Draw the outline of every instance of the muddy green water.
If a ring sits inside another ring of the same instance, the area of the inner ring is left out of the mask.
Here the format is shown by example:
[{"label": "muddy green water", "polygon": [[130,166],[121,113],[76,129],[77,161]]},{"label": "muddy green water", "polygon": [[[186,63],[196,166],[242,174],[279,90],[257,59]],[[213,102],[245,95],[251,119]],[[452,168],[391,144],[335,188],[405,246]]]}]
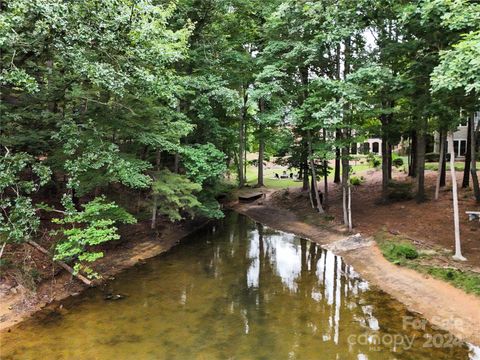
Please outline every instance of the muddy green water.
[{"label": "muddy green water", "polygon": [[[337,256],[306,240],[267,228],[235,213],[231,213],[221,222],[197,233],[169,252],[121,274],[103,288],[91,289],[77,297],[64,301],[62,310],[44,312],[2,335],[1,359],[276,359],[478,359],[478,349],[466,344],[452,344],[455,339],[448,334],[426,325],[425,329],[413,329],[412,323],[420,325],[422,320],[407,312],[404,306],[385,294],[371,287]],[[127,296],[123,300],[107,301],[103,297],[110,292]]]}]

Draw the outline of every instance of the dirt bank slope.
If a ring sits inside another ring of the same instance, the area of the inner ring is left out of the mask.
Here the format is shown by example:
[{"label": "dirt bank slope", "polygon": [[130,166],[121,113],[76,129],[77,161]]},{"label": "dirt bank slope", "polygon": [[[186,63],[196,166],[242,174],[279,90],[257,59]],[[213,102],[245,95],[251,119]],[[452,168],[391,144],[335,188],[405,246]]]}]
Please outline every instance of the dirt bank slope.
[{"label": "dirt bank slope", "polygon": [[[105,256],[95,263],[95,270],[103,276],[102,280],[106,280],[123,270],[133,266],[142,261],[160,254],[168,250],[189,234],[204,226],[209,220],[202,219],[194,221],[190,221],[177,224],[164,223],[157,231],[149,229],[149,223],[141,223],[125,227],[122,232],[122,236],[125,240],[116,246],[105,250]],[[51,303],[79,293],[87,286],[75,279],[67,271],[63,271],[41,282],[34,293],[29,291],[23,287],[17,286],[14,291],[4,291],[0,297],[0,332],[19,322]]]}]

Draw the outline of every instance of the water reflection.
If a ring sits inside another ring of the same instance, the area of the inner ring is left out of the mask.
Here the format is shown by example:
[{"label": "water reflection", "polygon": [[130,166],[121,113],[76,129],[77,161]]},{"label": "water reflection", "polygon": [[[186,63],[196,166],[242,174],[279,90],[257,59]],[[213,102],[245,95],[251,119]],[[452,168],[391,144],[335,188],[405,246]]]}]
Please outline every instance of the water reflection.
[{"label": "water reflection", "polygon": [[[237,214],[230,214],[223,222],[196,235],[167,254],[120,275],[106,290],[127,295],[123,301],[105,302],[101,289],[93,289],[80,297],[64,303],[65,312],[51,317],[47,314],[15,328],[11,334],[4,334],[2,342],[2,359],[214,359],[474,359],[479,353],[478,348],[462,345],[451,348],[426,348],[424,334],[440,332],[428,327],[424,333],[403,328],[402,316],[410,315],[402,305],[369,286],[358,274],[339,257],[306,240],[265,227]],[[414,339],[410,346],[385,341],[394,337]]]}]

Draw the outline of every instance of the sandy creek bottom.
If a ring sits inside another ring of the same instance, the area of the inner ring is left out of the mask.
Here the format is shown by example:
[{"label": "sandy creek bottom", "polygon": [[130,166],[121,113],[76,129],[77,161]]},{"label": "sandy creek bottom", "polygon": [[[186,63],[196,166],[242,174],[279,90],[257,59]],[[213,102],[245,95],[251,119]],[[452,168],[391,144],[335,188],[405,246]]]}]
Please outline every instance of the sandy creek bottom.
[{"label": "sandy creek bottom", "polygon": [[[307,240],[263,226],[238,213],[229,213],[225,219],[194,234],[168,252],[122,273],[103,287],[90,289],[78,296],[63,301],[59,310],[45,310],[1,335],[1,359],[207,359],[388,359],[480,359],[480,349],[458,341],[449,334],[434,328],[386,294],[372,287],[338,256]],[[114,301],[104,299],[108,293],[124,295],[123,299]]]}]

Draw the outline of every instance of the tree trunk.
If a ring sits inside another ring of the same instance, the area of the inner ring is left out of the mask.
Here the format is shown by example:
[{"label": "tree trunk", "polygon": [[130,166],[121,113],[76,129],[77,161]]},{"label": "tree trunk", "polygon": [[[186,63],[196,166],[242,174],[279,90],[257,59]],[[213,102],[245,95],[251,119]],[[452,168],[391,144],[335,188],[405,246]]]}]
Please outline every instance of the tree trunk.
[{"label": "tree trunk", "polygon": [[392,146],[390,143],[386,143],[388,144],[387,149],[387,168],[388,180],[392,180]]},{"label": "tree trunk", "polygon": [[380,118],[382,125],[382,142],[381,146],[382,164],[382,202],[385,203],[388,201],[388,193],[389,173],[388,164],[389,166],[388,157],[388,142],[386,134],[386,116],[382,114]]},{"label": "tree trunk", "polygon": [[[327,210],[328,212],[328,205],[329,207],[328,200],[328,161],[324,159],[323,164],[324,186],[323,206],[326,212]],[[323,129],[323,140],[325,144],[326,142],[326,129]]]},{"label": "tree trunk", "polygon": [[309,194],[309,198],[312,209],[315,209],[315,206],[312,194],[311,186],[308,182],[308,177],[307,173],[304,178],[304,185],[305,183],[305,178],[307,182],[307,190]]},{"label": "tree trunk", "polygon": [[446,143],[446,139],[447,135],[445,131],[443,134],[444,149],[443,154],[443,159],[441,171],[440,182],[440,187],[445,187],[446,185],[446,172],[447,154],[448,150],[445,143]]},{"label": "tree trunk", "polygon": [[177,153],[175,153],[174,158],[174,173],[179,173],[179,169],[180,155]]},{"label": "tree trunk", "polygon": [[414,129],[411,134],[411,138],[410,157],[410,164],[408,176],[415,178],[417,174],[417,133]]},{"label": "tree trunk", "polygon": [[453,203],[454,217],[454,223],[455,245],[455,254],[453,257],[453,259],[461,261],[467,260],[462,256],[461,249],[460,231],[459,218],[458,197],[457,190],[457,184],[455,166],[455,155],[453,141],[453,132],[450,132],[449,136],[450,140],[449,144],[450,160],[450,169],[452,184]]},{"label": "tree trunk", "polygon": [[342,160],[341,158],[342,166],[342,189],[343,209],[344,223],[347,227],[350,232],[352,228],[350,221],[351,217],[350,213],[351,207],[349,206],[350,202],[349,195],[350,195],[349,182],[349,169],[348,148],[344,147],[342,150]]},{"label": "tree trunk", "polygon": [[[259,144],[258,165],[257,186],[259,187],[263,187],[264,185],[264,169],[263,164],[264,160],[265,142],[264,135],[265,127],[261,122],[259,125]],[[259,108],[260,112],[264,112],[265,108],[265,104],[263,99],[259,99]]]},{"label": "tree trunk", "polygon": [[[244,163],[244,153],[245,149],[244,136],[244,117],[242,113],[239,120],[239,142],[238,163],[238,183],[239,187],[243,187],[245,184]],[[242,111],[243,113],[243,108]]]},{"label": "tree trunk", "polygon": [[[244,127],[244,155],[243,153],[244,158],[243,162],[244,168],[243,172],[244,176],[244,184],[247,184],[247,174],[246,176],[247,170],[247,125],[246,116],[245,114]],[[245,109],[245,113],[246,115],[246,111]]]},{"label": "tree trunk", "polygon": [[[78,273],[76,275],[74,269],[65,263],[61,261],[57,260],[52,260],[52,261],[57,263],[68,272],[88,286],[92,286],[92,282],[88,279],[82,275]],[[27,243],[41,252],[46,255],[50,258],[50,253],[44,248],[35,242],[31,240],[30,239]]]},{"label": "tree trunk", "polygon": [[264,153],[265,143],[263,133],[263,126],[261,126],[260,132],[258,160],[258,167],[257,186],[259,187],[263,187],[264,185],[264,168],[263,164],[264,160]]},{"label": "tree trunk", "polygon": [[476,130],[473,130],[475,125],[473,120],[471,124],[472,129],[471,134],[471,164],[470,169],[472,177],[472,184],[475,198],[477,203],[480,204],[480,190],[479,181],[477,173],[476,162],[477,153],[476,152],[477,148],[477,144],[480,131],[480,121],[478,122]]},{"label": "tree trunk", "polygon": [[302,191],[305,191],[309,189],[309,183],[308,185],[309,180],[308,171],[308,165],[307,161],[309,161],[305,158],[302,165],[303,169],[303,182]]},{"label": "tree trunk", "polygon": [[351,200],[352,202],[351,190],[351,186],[349,182],[348,185],[348,189],[347,187],[348,193],[347,211],[348,217],[348,230],[351,232],[353,228],[352,217]]},{"label": "tree trunk", "polygon": [[[425,127],[427,126],[422,126],[421,131],[417,135],[417,147],[416,156],[417,168],[416,172],[417,178],[417,188],[416,199],[418,203],[425,201],[426,198],[425,193],[425,160],[426,140]],[[425,125],[424,122],[426,120],[422,120],[422,124]]]},{"label": "tree trunk", "polygon": [[312,174],[312,178],[313,190],[315,194],[316,203],[318,212],[321,214],[325,213],[324,212],[320,199],[317,182],[316,176],[315,163],[313,157],[312,145],[311,134],[309,130],[308,130],[307,134],[308,138],[308,149],[309,153],[311,170]]},{"label": "tree trunk", "polygon": [[312,207],[315,209],[317,209],[317,203],[316,199],[315,192],[316,187],[314,183],[314,179],[313,176],[310,176],[310,186],[309,190],[312,204]]},{"label": "tree trunk", "polygon": [[[152,230],[156,228],[157,209],[158,205],[158,195],[154,194],[153,197],[152,217],[151,222],[151,228]],[[157,150],[156,157],[156,165],[155,169],[157,172],[160,171],[161,157],[161,150]],[[158,180],[157,179],[157,175],[154,175],[154,181]]]},{"label": "tree trunk", "polygon": [[[340,182],[341,159],[341,152],[340,147],[336,147],[335,165],[334,174],[334,183],[339,184]],[[337,142],[341,137],[341,133],[339,129],[337,129],[336,132],[336,136]]]},{"label": "tree trunk", "polygon": [[[344,217],[344,222],[347,227],[349,232],[352,231],[351,199],[350,178],[350,167],[349,162],[350,150],[350,146],[346,141],[342,146],[342,160],[341,158],[342,166],[342,179],[343,195]],[[350,71],[351,41],[350,37],[345,38],[344,57],[344,73],[343,80],[345,80]],[[349,104],[346,104],[344,110],[344,122],[347,126],[342,132],[342,140],[348,140],[351,134],[349,132],[348,127],[348,119],[345,115],[349,108]]]},{"label": "tree trunk", "polygon": [[440,130],[439,135],[440,147],[439,158],[438,173],[436,183],[435,196],[435,200],[438,200],[439,196],[439,191],[441,184],[441,182],[442,170],[444,166],[445,154],[445,132],[442,130]]},{"label": "tree trunk", "polygon": [[[388,141],[388,135],[387,138],[387,149],[386,147],[387,153],[387,165],[388,181],[392,180],[392,158],[393,147],[390,141]],[[393,123],[393,113],[391,113],[387,115],[387,121],[388,125]],[[395,106],[395,101],[391,101],[389,104],[391,111]]]},{"label": "tree trunk", "polygon": [[463,175],[462,188],[466,188],[469,187],[470,174],[471,158],[472,133],[473,114],[468,120],[468,131],[465,157],[464,166],[464,171]]}]

